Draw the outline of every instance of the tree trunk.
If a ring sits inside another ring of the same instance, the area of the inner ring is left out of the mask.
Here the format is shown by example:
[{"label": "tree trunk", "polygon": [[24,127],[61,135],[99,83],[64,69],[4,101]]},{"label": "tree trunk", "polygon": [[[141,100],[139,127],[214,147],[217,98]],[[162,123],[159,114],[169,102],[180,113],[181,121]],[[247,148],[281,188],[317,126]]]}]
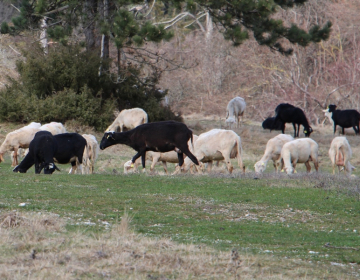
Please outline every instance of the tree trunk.
[{"label": "tree trunk", "polygon": [[85,0],[83,10],[84,15],[83,19],[83,26],[85,37],[86,48],[88,51],[93,50],[95,50],[98,44],[96,44],[96,22],[95,18],[97,14],[97,0]]},{"label": "tree trunk", "polygon": [[[110,58],[109,57],[109,36],[105,34],[101,35],[100,45],[101,53],[100,51],[101,63],[99,70],[99,76],[101,75],[104,70],[106,70],[102,62],[106,59]],[[107,21],[109,16],[109,2],[108,0],[99,1],[99,3],[98,7],[100,14],[101,18],[105,21]]]}]

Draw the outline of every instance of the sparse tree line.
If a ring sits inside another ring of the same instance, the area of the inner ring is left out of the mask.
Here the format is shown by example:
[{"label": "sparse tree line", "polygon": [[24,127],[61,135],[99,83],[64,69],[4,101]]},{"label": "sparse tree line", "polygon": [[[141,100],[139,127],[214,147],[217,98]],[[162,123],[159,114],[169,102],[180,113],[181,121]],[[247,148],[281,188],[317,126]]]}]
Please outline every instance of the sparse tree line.
[{"label": "sparse tree line", "polygon": [[[148,112],[150,120],[181,118],[160,103],[168,91],[159,91],[159,85],[164,89],[171,89],[170,97],[174,96],[175,86],[165,82],[173,74],[186,72],[193,77],[180,85],[185,93],[200,97],[206,92],[209,98],[215,95],[239,95],[237,91],[247,83],[237,79],[242,74],[235,68],[228,68],[224,61],[230,61],[256,73],[269,71],[267,63],[270,53],[292,62],[285,65],[294,65],[292,69],[296,69],[295,56],[298,60],[298,50],[316,43],[320,43],[329,38],[332,24],[323,17],[317,22],[310,13],[307,24],[287,19],[291,13],[306,10],[313,1],[300,0],[282,1],[261,1],[245,0],[236,2],[222,1],[212,2],[203,0],[193,1],[137,1],[129,0],[37,1],[8,1],[19,12],[10,22],[1,22],[1,32],[16,36],[30,30],[34,37],[31,45],[23,50],[25,60],[17,64],[20,80],[10,80],[5,90],[1,91],[1,120],[28,122],[35,112],[38,121],[78,119],[86,124],[101,128],[112,118],[113,110],[134,107],[142,107]],[[269,85],[269,81],[258,80],[250,93],[277,94],[268,91],[272,87],[287,90],[278,80]],[[188,53],[178,53],[174,42],[185,47],[196,48],[195,44],[201,45],[193,60],[188,60]],[[258,61],[251,62],[248,53],[239,56],[243,47],[256,42],[256,48],[251,51],[258,52]],[[308,96],[306,84],[298,82],[301,77],[295,75],[291,79],[293,85],[301,90],[310,103],[314,100]],[[196,78],[202,85],[194,83],[195,91],[190,90],[185,83],[192,83]],[[155,44],[175,38],[170,49],[166,47],[168,43]],[[194,32],[202,34],[196,37],[196,43],[192,42]],[[174,84],[183,82],[181,78],[173,81]],[[274,72],[275,78],[283,74]],[[223,88],[228,84],[233,85],[229,88]],[[257,50],[257,45],[264,46]],[[232,47],[242,45],[239,49]]]},{"label": "sparse tree line", "polygon": [[[170,91],[174,103],[183,104],[184,114],[192,112],[200,112],[206,115],[215,112],[225,120],[225,107],[229,100],[236,96],[244,97],[248,107],[245,118],[262,121],[268,117],[273,116],[276,105],[282,102],[288,102],[302,108],[312,124],[321,124],[325,118],[323,111],[330,104],[337,104],[340,109],[359,109],[360,88],[359,79],[359,54],[360,56],[358,29],[360,23],[358,18],[359,6],[357,1],[350,0],[339,3],[331,1],[322,0],[320,1],[309,1],[303,5],[291,10],[280,10],[276,17],[281,18],[288,24],[294,23],[307,30],[314,24],[325,24],[329,19],[333,24],[332,30],[329,40],[304,47],[293,44],[293,55],[285,56],[258,45],[255,39],[251,38],[242,44],[240,48],[234,48],[227,42],[221,40],[221,35],[214,29],[213,34],[214,40],[209,42],[194,33],[184,39],[177,47],[188,47],[187,56],[202,62],[196,67],[186,71],[178,71],[169,76],[167,72],[162,76],[161,85],[168,87],[173,84]],[[172,48],[167,46],[168,51]]]}]

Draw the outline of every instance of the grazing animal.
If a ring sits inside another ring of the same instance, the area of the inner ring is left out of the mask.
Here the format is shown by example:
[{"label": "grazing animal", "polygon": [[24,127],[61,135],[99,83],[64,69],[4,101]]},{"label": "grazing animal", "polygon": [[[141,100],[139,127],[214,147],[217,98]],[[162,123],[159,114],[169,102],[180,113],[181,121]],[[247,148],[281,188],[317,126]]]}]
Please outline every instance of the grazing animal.
[{"label": "grazing animal", "polygon": [[[229,173],[232,173],[233,169],[230,158],[237,158],[240,169],[245,173],[245,167],[242,160],[241,156],[242,152],[241,140],[239,136],[232,130],[217,129],[213,129],[205,133],[200,134],[198,138],[194,143],[194,153],[198,160],[203,163],[208,163],[208,171],[211,171],[213,161],[217,161],[224,160],[227,166]],[[187,171],[191,167],[191,163],[189,159],[185,159],[185,166],[184,170]],[[202,172],[201,171],[202,166],[197,167],[198,172]]]},{"label": "grazing animal", "polygon": [[350,159],[352,155],[352,151],[349,143],[346,137],[336,137],[332,140],[329,151],[329,156],[332,163],[333,170],[333,174],[335,174],[335,167],[338,166],[339,173],[342,169],[343,170],[349,175],[351,175],[352,170],[356,168],[350,164]]},{"label": "grazing animal", "polygon": [[[276,115],[273,125],[274,128],[276,122],[280,121],[284,123],[292,123],[294,128],[294,138],[299,137],[300,124],[301,125],[303,125],[304,129],[304,133],[306,137],[310,137],[310,135],[313,131],[302,109],[299,108],[287,103],[281,103],[276,107],[275,111]],[[282,130],[283,135],[284,134],[285,126]],[[298,127],[296,129],[296,125],[297,123]]]},{"label": "grazing animal", "polygon": [[[61,133],[65,133],[67,132],[65,128],[62,123],[54,122],[42,125],[39,123],[34,123],[34,122],[29,125],[26,127],[31,127],[38,128],[43,131],[48,131],[52,133],[52,135],[61,134]],[[17,161],[19,161],[19,157],[21,154],[22,151],[22,157],[25,157],[28,152],[28,149],[23,149],[19,148],[17,156],[18,156]],[[13,158],[14,156],[14,150],[11,154],[11,159],[12,157],[14,163],[15,160]]]},{"label": "grazing animal", "polygon": [[167,152],[175,150],[178,154],[179,166],[182,166],[184,161],[183,154],[187,155],[197,166],[199,164],[195,156],[190,152],[187,142],[194,137],[193,136],[192,132],[185,124],[173,121],[163,121],[161,122],[147,123],[125,132],[115,133],[117,132],[106,132],[103,137],[100,144],[100,149],[103,150],[108,147],[117,144],[126,144],[138,152],[132,159],[132,163],[135,163],[136,159],[141,156],[143,169],[145,167],[146,151]]},{"label": "grazing animal", "polygon": [[105,132],[109,132],[112,131],[116,132],[120,127],[120,132],[123,132],[125,128],[128,130],[132,129],[140,125],[148,122],[148,116],[146,112],[143,109],[139,108],[134,108],[132,109],[126,109],[122,110],[112,124],[107,128]]},{"label": "grazing animal", "polygon": [[14,166],[18,165],[18,149],[21,148],[28,148],[30,143],[33,139],[35,134],[39,131],[40,126],[36,125],[35,126],[33,125],[38,123],[32,123],[28,126],[26,126],[16,130],[7,134],[4,141],[0,147],[0,162],[4,161],[4,160],[3,156],[5,152],[10,151],[14,151],[13,155],[12,156],[12,166]]},{"label": "grazing animal", "polygon": [[[332,126],[334,125],[334,122],[332,118],[332,113],[329,112],[327,108],[326,110],[321,110],[324,112],[325,118],[326,116]],[[345,128],[344,131],[344,136],[345,134],[349,135],[354,134],[354,131],[352,127],[348,128]],[[326,121],[324,120],[322,123],[323,123]],[[339,133],[341,133],[340,131]]]},{"label": "grazing animal", "polygon": [[240,97],[236,97],[229,101],[229,102],[227,106],[226,113],[226,121],[224,122],[228,123],[230,128],[232,123],[236,123],[236,127],[240,127],[240,117],[242,117],[242,122],[243,120],[243,115],[246,107],[246,103],[244,99]]},{"label": "grazing animal", "polygon": [[[15,160],[14,155],[15,157],[15,151],[12,151],[10,155],[13,164],[16,162],[19,162],[20,157],[25,157],[25,156],[28,152],[28,148],[25,149],[19,148],[17,152],[17,157]],[[39,128],[40,130],[41,124],[42,123],[32,122],[28,125],[24,127],[31,128]],[[15,165],[11,165],[14,166],[16,166]]]},{"label": "grazing animal", "polygon": [[87,159],[85,164],[82,169],[84,175],[85,174],[93,174],[94,172],[95,163],[97,159],[99,151],[99,145],[95,136],[90,134],[83,134],[82,136],[86,139],[87,143],[87,149],[84,150],[84,153],[89,153],[86,155],[84,155],[84,159]]},{"label": "grazing animal", "polygon": [[56,155],[58,147],[57,142],[54,137],[50,132],[46,131],[40,131],[35,134],[34,139],[30,142],[28,154],[33,158],[35,165],[35,173],[40,175],[41,170],[44,169],[44,174],[52,174],[56,170],[60,170],[56,166],[54,162],[54,156]]},{"label": "grazing animal", "polygon": [[[71,163],[72,167],[69,173],[74,174],[77,169],[81,169],[83,162],[84,156],[84,151],[86,148],[87,143],[84,137],[76,133],[66,133],[53,136],[56,141],[57,145],[57,150],[54,156],[54,162],[61,164]],[[16,172],[25,173],[35,162],[34,158],[29,152],[19,165],[15,167],[13,171]],[[44,131],[43,133],[48,133]]]},{"label": "grazing animal", "polygon": [[296,167],[297,163],[304,163],[307,169],[307,173],[311,171],[311,167],[309,161],[313,161],[316,171],[318,171],[318,144],[314,140],[307,138],[301,138],[303,139],[298,139],[285,143],[281,151],[281,161],[283,159],[284,169],[287,174],[292,174]]},{"label": "grazing animal", "polygon": [[52,135],[62,134],[63,133],[67,133],[67,131],[63,124],[58,122],[53,122],[42,125],[39,129],[41,130],[48,131],[52,133]]},{"label": "grazing animal", "polygon": [[[150,172],[153,172],[154,166],[155,168],[156,163],[161,162],[162,162],[163,167],[166,174],[170,174],[168,172],[167,166],[167,162],[178,164],[179,162],[177,153],[175,151],[171,151],[163,153],[150,151],[146,151],[146,159],[152,161],[151,167],[150,168]],[[139,158],[134,162],[136,163],[132,164],[131,160],[125,163],[124,166],[124,173],[126,174],[132,169],[137,170],[137,168],[141,163],[141,159]],[[193,139],[188,141],[188,145],[190,152],[194,153],[193,149],[193,145],[191,141],[195,142],[196,141],[198,137],[197,135],[193,135]],[[180,172],[180,168],[176,168],[178,169],[173,173],[176,174]]]},{"label": "grazing animal", "polygon": [[279,130],[284,131],[285,129],[285,123],[284,123],[279,120],[274,124],[275,118],[276,117],[270,117],[266,119],[262,122],[262,125],[263,129],[270,129],[270,131],[273,130]]},{"label": "grazing animal", "polygon": [[347,128],[351,127],[355,130],[355,134],[359,134],[359,131],[360,113],[356,110],[351,109],[347,110],[336,110],[337,106],[332,104],[330,106],[329,104],[327,111],[330,113],[332,113],[331,117],[333,121],[334,129],[334,135],[336,131],[336,125],[339,125],[342,129],[342,133],[344,136],[345,132],[344,129]]},{"label": "grazing animal", "polygon": [[269,140],[268,140],[264,154],[262,158],[254,165],[255,169],[255,172],[260,173],[264,172],[267,166],[267,161],[272,160],[276,172],[278,172],[278,168],[280,164],[281,152],[282,148],[284,144],[293,140],[295,139],[292,136],[284,134],[280,134],[274,137]]}]

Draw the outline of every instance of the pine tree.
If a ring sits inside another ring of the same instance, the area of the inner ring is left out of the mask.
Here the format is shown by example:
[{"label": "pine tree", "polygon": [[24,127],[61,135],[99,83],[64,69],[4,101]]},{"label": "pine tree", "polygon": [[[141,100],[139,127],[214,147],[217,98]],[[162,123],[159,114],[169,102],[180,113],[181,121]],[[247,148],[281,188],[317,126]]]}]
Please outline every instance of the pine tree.
[{"label": "pine tree", "polygon": [[[171,38],[172,34],[161,25],[155,25],[146,14],[149,9],[149,3],[137,0],[67,0],[63,1],[49,0],[39,0],[35,1],[21,0],[20,15],[12,20],[13,26],[9,27],[5,22],[1,27],[1,33],[15,33],[27,28],[32,29],[40,28],[41,20],[45,18],[48,24],[48,33],[51,38],[58,40],[63,40],[70,35],[74,28],[81,26],[86,38],[86,49],[99,49],[104,36],[108,46],[108,41],[112,40],[118,48],[135,44],[140,45],[146,41],[158,41]],[[185,1],[175,0],[171,2],[167,0],[159,1],[163,6],[162,13],[167,17],[171,9],[178,13],[186,11],[194,14],[198,9],[209,13],[214,23],[218,25],[225,38],[232,41],[236,47],[249,38],[249,33],[253,34],[258,43],[285,54],[292,54],[292,49],[283,46],[282,40],[286,39],[289,43],[306,46],[312,42],[316,43],[328,39],[331,29],[331,23],[327,22],[323,27],[315,25],[308,32],[295,25],[285,26],[282,20],[274,19],[273,16],[279,8],[290,9],[297,5],[302,5],[309,0],[237,0],[233,1],[223,0],[212,1],[206,0],[189,0]],[[105,59],[108,54],[106,49]]]}]

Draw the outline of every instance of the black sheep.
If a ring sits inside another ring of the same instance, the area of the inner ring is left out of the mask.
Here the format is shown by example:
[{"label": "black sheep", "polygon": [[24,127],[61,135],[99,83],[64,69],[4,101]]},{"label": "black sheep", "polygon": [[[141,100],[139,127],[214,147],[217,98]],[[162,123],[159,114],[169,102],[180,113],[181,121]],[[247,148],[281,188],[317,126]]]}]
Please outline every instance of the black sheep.
[{"label": "black sheep", "polygon": [[332,104],[328,106],[328,111],[332,114],[332,118],[334,122],[334,135],[336,131],[336,125],[338,125],[343,128],[342,129],[342,134],[345,134],[344,131],[345,128],[353,127],[355,134],[359,134],[359,129],[360,113],[356,110],[352,109],[344,110],[336,110],[337,106],[333,104]]},{"label": "black sheep", "polygon": [[[292,123],[294,128],[294,138],[299,137],[299,133],[300,125],[303,125],[304,129],[304,133],[306,137],[310,137],[310,135],[313,131],[302,109],[299,108],[287,103],[281,103],[276,107],[275,112],[276,114],[273,126],[274,127],[276,122],[280,121],[284,123]],[[285,125],[283,130],[282,128],[282,133],[284,133],[285,127]],[[297,129],[296,125],[298,125]]]},{"label": "black sheep", "polygon": [[132,163],[141,156],[143,169],[145,167],[146,151],[167,152],[175,150],[178,154],[179,166],[182,166],[184,161],[183,154],[187,155],[197,166],[199,164],[197,159],[189,150],[187,143],[190,138],[192,141],[192,131],[183,123],[172,121],[162,121],[164,122],[145,123],[129,131],[117,133],[115,132],[106,132],[103,137],[100,144],[100,149],[103,150],[108,147],[117,144],[126,144],[138,152],[132,159]]}]

